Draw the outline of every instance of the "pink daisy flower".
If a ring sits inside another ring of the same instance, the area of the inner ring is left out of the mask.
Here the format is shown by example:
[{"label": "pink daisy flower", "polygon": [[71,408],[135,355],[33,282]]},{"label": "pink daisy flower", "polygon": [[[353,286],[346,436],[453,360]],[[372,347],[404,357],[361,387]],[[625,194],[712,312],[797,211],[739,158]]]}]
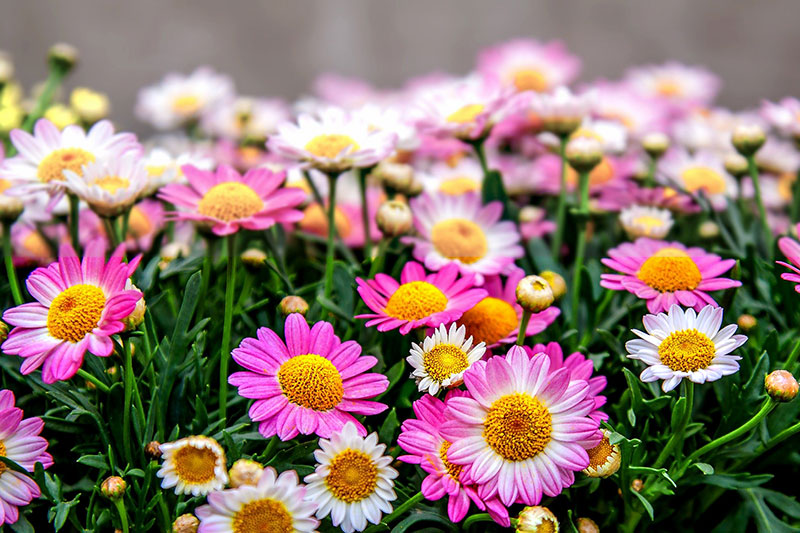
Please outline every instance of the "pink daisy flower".
[{"label": "pink daisy flower", "polygon": [[202,170],[190,165],[185,165],[181,168],[188,181],[188,185],[172,184],[163,187],[159,192],[158,197],[179,207],[187,208],[192,211],[171,213],[176,220],[190,220],[209,226],[216,235],[223,236],[237,232],[241,228],[252,230],[267,229],[276,223],[299,221],[303,214],[294,208],[304,201],[305,193],[295,188],[280,188],[286,175],[282,172],[275,173],[263,168],[250,170],[242,176],[233,168],[223,165],[217,168],[216,172]]},{"label": "pink daisy flower", "polygon": [[498,356],[478,363],[465,373],[465,384],[471,396],[449,398],[446,403],[446,420],[441,426],[441,435],[452,443],[447,452],[447,458],[453,464],[469,466],[469,478],[479,485],[478,494],[484,500],[497,495],[503,504],[509,505],[518,502],[536,506],[544,494],[553,498],[574,482],[574,472],[586,468],[590,461],[586,450],[598,444],[602,436],[598,421],[588,416],[596,409],[586,381],[572,379],[569,368],[552,369],[549,357],[529,357],[522,348],[514,346],[506,356]]},{"label": "pink daisy flower", "polygon": [[800,100],[791,97],[787,97],[776,103],[767,100],[763,101],[760,111],[763,118],[773,127],[778,130],[781,134],[793,137],[800,136]]},{"label": "pink daisy flower", "polygon": [[42,380],[47,384],[71,378],[81,366],[86,350],[101,358],[110,355],[114,349],[111,337],[124,329],[123,319],[131,313],[143,295],[137,290],[125,290],[125,284],[136,269],[140,260],[138,256],[127,264],[122,262],[124,246],[118,247],[106,263],[104,256],[104,245],[99,239],[88,244],[82,262],[69,244],[61,245],[58,262],[36,269],[26,280],[28,292],[38,301],[21,305],[4,312],[3,321],[15,326],[2,346],[3,352],[24,357],[20,372],[27,375],[42,366]]},{"label": "pink daisy flower", "polygon": [[596,202],[596,208],[606,211],[620,211],[631,206],[636,205],[661,208],[682,213],[695,213],[701,211],[699,207],[690,196],[668,187],[655,187],[651,188],[641,187],[632,181],[626,181],[616,185],[610,186],[601,190]]},{"label": "pink daisy flower", "polygon": [[[510,523],[507,509],[496,497],[484,502],[478,495],[476,486],[470,483],[464,466],[451,463],[446,456],[451,443],[442,436],[440,430],[442,423],[446,419],[444,402],[430,395],[426,395],[414,402],[412,407],[417,418],[404,421],[398,439],[398,445],[409,454],[397,457],[400,461],[418,465],[428,474],[423,481],[421,489],[425,498],[431,501],[436,501],[448,495],[448,516],[452,522],[460,522],[466,515],[472,502],[482,511],[488,511],[499,524],[509,527]],[[467,392],[454,390],[449,393],[447,398],[468,396]]]},{"label": "pink daisy flower", "polygon": [[267,438],[277,434],[282,441],[290,440],[299,434],[329,437],[343,428],[348,421],[354,423],[360,435],[366,435],[366,430],[351,414],[372,415],[382,412],[388,407],[384,404],[366,400],[384,392],[388,386],[388,379],[380,373],[364,373],[378,362],[375,357],[361,355],[361,346],[353,340],[342,343],[334,333],[331,323],[320,321],[310,328],[302,315],[293,312],[285,320],[285,342],[273,331],[267,328],[259,328],[256,339],[246,338],[232,353],[233,359],[247,371],[231,374],[229,384],[239,387],[240,396],[256,399],[249,411],[252,420],[259,422],[259,432]]},{"label": "pink daisy flower", "polygon": [[516,39],[487,49],[481,53],[478,59],[478,70],[485,77],[499,80],[504,85],[512,87],[518,91],[527,91],[548,92],[559,86],[571,83],[578,75],[582,64],[579,58],[569,53],[563,43],[555,41],[544,43],[528,39]]},{"label": "pink daisy flower", "polygon": [[[29,472],[33,472],[37,462],[42,464],[43,468],[49,468],[53,463],[52,456],[46,452],[48,441],[39,435],[44,427],[43,421],[37,417],[23,419],[23,411],[15,406],[15,395],[9,390],[1,390],[0,395],[0,455],[12,460]],[[10,469],[4,463],[0,463],[0,524],[14,524],[19,518],[18,507],[26,505],[41,494],[39,487],[30,477]]]},{"label": "pink daisy flower", "polygon": [[[609,187],[618,187],[628,182],[634,173],[636,166],[636,158],[629,155],[623,156],[617,156],[605,155],[601,161],[589,174],[589,189],[592,194],[596,194]],[[538,192],[553,195],[559,194],[560,188],[561,158],[554,154],[545,154],[535,161],[532,168],[533,178],[540,186]],[[579,177],[576,171],[568,166],[566,176],[566,183],[569,191],[577,190]]]},{"label": "pink daisy flower", "polygon": [[652,313],[668,310],[674,303],[699,310],[708,304],[717,305],[708,292],[716,291],[741,286],[741,282],[718,276],[730,270],[736,263],[733,259],[724,260],[697,247],[688,248],[679,242],[668,242],[646,238],[640,238],[632,243],[625,243],[608,251],[609,258],[601,259],[604,265],[623,274],[601,274],[601,286],[613,290],[626,290],[647,301],[648,310]]},{"label": "pink daisy flower", "polygon": [[721,81],[716,75],[702,67],[689,66],[676,62],[668,62],[661,65],[647,65],[630,69],[626,74],[626,81],[634,91],[644,96],[656,98],[667,102],[678,110],[684,110],[693,106],[705,106],[711,104],[721,88]]},{"label": "pink daisy flower", "polygon": [[795,287],[795,291],[800,293],[800,243],[789,237],[781,237],[778,242],[778,247],[790,262],[777,261],[778,264],[790,269],[792,272],[783,273],[780,277],[784,280],[796,283]]},{"label": "pink daisy flower", "polygon": [[484,289],[474,288],[475,274],[469,274],[457,279],[459,267],[454,263],[450,263],[434,274],[427,274],[424,268],[417,262],[409,261],[403,268],[399,283],[388,275],[380,273],[372,280],[357,279],[358,291],[363,300],[373,313],[359,315],[355,317],[368,319],[366,326],[376,326],[379,331],[386,331],[399,328],[401,334],[406,335],[413,329],[421,327],[434,327],[454,321],[488,294]]},{"label": "pink daisy flower", "polygon": [[[458,324],[466,327],[466,337],[472,336],[474,343],[484,342],[489,348],[516,342],[519,332],[519,325],[523,310],[516,302],[516,288],[520,280],[525,276],[525,271],[513,265],[504,284],[501,276],[495,276],[487,277],[483,287],[489,294],[469,309],[457,320]],[[525,337],[535,335],[545,330],[559,316],[561,311],[554,305],[541,312],[532,314],[525,333]]]}]

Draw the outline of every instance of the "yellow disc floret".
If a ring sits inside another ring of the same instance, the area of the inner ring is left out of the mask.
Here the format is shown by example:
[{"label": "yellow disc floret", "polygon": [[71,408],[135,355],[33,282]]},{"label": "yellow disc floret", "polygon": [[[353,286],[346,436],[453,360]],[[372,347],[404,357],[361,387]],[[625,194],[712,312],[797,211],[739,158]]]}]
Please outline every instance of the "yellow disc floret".
[{"label": "yellow disc floret", "polygon": [[695,329],[674,331],[666,339],[662,341],[658,348],[658,354],[662,363],[674,371],[691,372],[706,368],[710,365],[716,354],[716,348],[714,342],[706,335]]},{"label": "yellow disc floret", "polygon": [[423,355],[423,365],[425,370],[431,379],[441,383],[455,374],[462,372],[468,368],[469,364],[466,353],[458,346],[451,344],[438,344]]},{"label": "yellow disc floret", "polygon": [[198,213],[226,222],[232,221],[249,217],[261,211],[264,207],[263,201],[251,187],[239,182],[226,182],[215,185],[207,191],[198,204]]},{"label": "yellow disc floret", "polygon": [[472,122],[482,113],[485,107],[483,104],[470,104],[462,107],[449,115],[446,120],[453,123],[464,124]]},{"label": "yellow disc floret", "polygon": [[349,136],[340,134],[322,134],[313,138],[306,144],[305,149],[312,154],[316,156],[332,159],[337,157],[343,152],[347,154],[357,151],[360,147],[353,138]]},{"label": "yellow disc floret", "polygon": [[448,302],[447,298],[443,292],[432,284],[424,281],[413,281],[401,285],[389,299],[386,306],[385,311],[389,316],[403,320],[419,320],[445,310]]},{"label": "yellow disc floret", "polygon": [[63,181],[64,179],[63,170],[70,170],[82,176],[82,166],[95,161],[94,155],[80,148],[62,148],[54,151],[47,156],[39,163],[37,171],[37,176],[40,181],[46,183],[53,181]]},{"label": "yellow disc floret", "polygon": [[723,194],[726,190],[726,182],[722,175],[714,169],[707,167],[691,167],[683,171],[681,176],[684,187],[688,192],[693,193],[697,192],[701,190],[707,194],[712,195]]},{"label": "yellow disc floret", "polygon": [[328,467],[329,472],[325,479],[326,486],[336,498],[347,503],[352,503],[360,501],[370,496],[374,491],[377,485],[378,475],[378,469],[368,454],[361,451],[348,448],[335,456]]},{"label": "yellow disc floret", "polygon": [[549,84],[544,74],[539,70],[531,68],[521,69],[515,72],[513,78],[513,84],[518,91],[526,91],[530,90],[538,92],[544,92],[549,88]]},{"label": "yellow disc floret", "polygon": [[485,234],[479,225],[467,219],[453,218],[440,221],[431,229],[431,241],[438,252],[449,259],[458,259],[463,263],[470,264],[475,263],[486,255],[488,251],[488,242]]},{"label": "yellow disc floret", "polygon": [[253,533],[257,532],[280,533],[291,533],[295,531],[293,527],[293,520],[285,505],[281,501],[271,498],[266,498],[245,503],[235,514],[232,521],[233,533]]},{"label": "yellow disc floret", "polygon": [[172,108],[174,112],[180,115],[185,116],[195,115],[201,109],[201,101],[195,94],[184,94],[175,98],[172,103]]},{"label": "yellow disc floret", "polygon": [[[6,457],[7,451],[7,449],[3,441],[0,441],[0,456]],[[1,461],[0,462],[0,476],[8,469],[7,464]]]},{"label": "yellow disc floret", "polygon": [[342,401],[344,392],[342,378],[335,365],[325,358],[316,354],[296,355],[282,364],[278,371],[277,378],[284,395],[291,402],[303,407],[319,411],[326,411],[332,409]]},{"label": "yellow disc floret", "polygon": [[90,332],[97,327],[103,312],[106,300],[103,290],[96,286],[85,284],[78,284],[70,287],[59,294],[52,302],[48,311],[47,326],[50,335],[57,339],[72,342],[79,342]]},{"label": "yellow disc floret", "polygon": [[446,179],[441,182],[438,189],[441,193],[453,196],[462,195],[471,192],[475,192],[480,190],[480,185],[472,178],[464,176],[459,176]]},{"label": "yellow disc floret", "polygon": [[661,292],[672,292],[682,290],[694,290],[702,280],[702,275],[696,264],[688,254],[682,250],[670,247],[666,247],[659,250],[645,261],[637,274],[638,278],[651,287]]},{"label": "yellow disc floret", "polygon": [[447,457],[447,452],[450,447],[452,443],[444,440],[440,448],[439,455],[442,462],[449,476],[454,480],[458,481],[463,467],[462,465],[457,465],[450,462]]},{"label": "yellow disc floret", "polygon": [[551,416],[547,408],[536,398],[525,393],[514,393],[502,397],[494,401],[488,412],[484,425],[483,436],[488,445],[503,458],[509,461],[522,461],[533,457],[544,450],[551,438],[552,426]]},{"label": "yellow disc floret", "polygon": [[117,176],[106,176],[96,179],[93,183],[103,189],[112,194],[116,192],[120,189],[125,189],[130,186],[130,182],[128,179]]},{"label": "yellow disc floret", "polygon": [[138,239],[146,235],[152,231],[153,225],[147,215],[138,206],[134,206],[130,211],[128,225],[128,236]]},{"label": "yellow disc floret", "polygon": [[472,336],[475,343],[485,342],[487,345],[491,345],[508,336],[518,325],[518,316],[511,304],[499,298],[487,297],[480,301],[472,308],[463,314],[458,323],[466,327],[466,337]]},{"label": "yellow disc floret", "polygon": [[218,458],[216,453],[209,448],[190,445],[186,445],[175,451],[173,458],[175,472],[179,479],[185,483],[194,484],[202,484],[207,483],[215,479],[216,475],[215,470]]}]

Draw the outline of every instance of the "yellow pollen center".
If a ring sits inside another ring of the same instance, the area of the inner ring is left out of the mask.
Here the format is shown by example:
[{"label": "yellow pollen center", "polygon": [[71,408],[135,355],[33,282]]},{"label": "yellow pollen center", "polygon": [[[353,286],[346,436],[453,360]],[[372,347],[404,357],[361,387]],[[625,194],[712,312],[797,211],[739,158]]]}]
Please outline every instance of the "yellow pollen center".
[{"label": "yellow pollen center", "polygon": [[359,150],[359,146],[353,138],[347,135],[337,134],[322,134],[313,138],[306,144],[305,149],[315,156],[333,159],[343,153],[349,154]]},{"label": "yellow pollen center", "polygon": [[175,452],[173,459],[176,473],[179,479],[185,483],[196,484],[204,484],[209,482],[216,478],[215,469],[217,460],[217,456],[215,452],[209,448],[186,445]]},{"label": "yellow pollen center", "polygon": [[70,170],[82,177],[82,166],[88,163],[95,161],[94,155],[80,148],[62,148],[54,151],[44,158],[39,164],[37,171],[37,176],[40,181],[44,183],[48,183],[52,181],[63,181],[64,179],[63,170]]},{"label": "yellow pollen center", "polygon": [[78,284],[70,287],[59,294],[52,302],[49,309],[47,319],[47,327],[51,336],[57,339],[75,343],[80,341],[90,332],[97,327],[105,306],[106,300],[103,290],[96,286],[85,284]]},{"label": "yellow pollen center", "polygon": [[606,435],[604,435],[600,443],[587,451],[590,461],[588,468],[592,468],[596,469],[600,467],[604,466],[614,452],[614,449]]},{"label": "yellow pollen center", "polygon": [[480,188],[479,184],[472,178],[464,176],[460,176],[458,177],[448,178],[440,183],[438,190],[443,193],[449,195],[456,196],[472,192],[478,191]]},{"label": "yellow pollen center", "polygon": [[[797,177],[795,172],[789,172],[785,173],[782,173],[779,177],[777,185],[778,191],[781,198],[785,201],[789,202],[793,200],[793,188]],[[2,192],[2,188],[0,186],[0,192]]]},{"label": "yellow pollen center", "polygon": [[400,285],[388,300],[385,311],[389,316],[403,320],[419,320],[445,310],[448,302],[447,298],[443,292],[432,284],[424,281],[414,281]]},{"label": "yellow pollen center", "polygon": [[483,436],[488,445],[497,453],[505,459],[511,461],[522,461],[533,457],[544,450],[551,438],[552,426],[551,416],[547,408],[536,398],[524,393],[514,393],[500,398],[493,403],[488,412],[484,425]]},{"label": "yellow pollen center", "polygon": [[714,342],[704,334],[695,329],[674,331],[659,345],[658,352],[661,362],[674,371],[691,372],[708,367],[716,354],[716,350]]},{"label": "yellow pollen center", "polygon": [[658,81],[656,87],[656,91],[661,95],[667,97],[671,97],[678,96],[682,94],[682,88],[680,84],[674,80],[670,79],[663,79]]},{"label": "yellow pollen center", "polygon": [[423,365],[425,370],[432,379],[441,383],[453,375],[466,370],[469,365],[466,353],[458,346],[451,344],[438,344],[423,355]]},{"label": "yellow pollen center", "polygon": [[11,182],[8,180],[0,178],[0,194],[4,193],[7,190],[11,187]]},{"label": "yellow pollen center", "polygon": [[154,177],[159,177],[163,175],[167,169],[167,165],[149,165],[145,167],[149,176]]},{"label": "yellow pollen center", "polygon": [[326,411],[332,409],[342,401],[344,391],[342,378],[335,365],[325,358],[316,354],[296,355],[282,364],[277,375],[278,381],[285,397],[291,402],[303,407],[319,411]]},{"label": "yellow pollen center", "polygon": [[540,70],[531,68],[517,70],[514,74],[513,79],[514,85],[518,91],[523,91],[530,90],[538,92],[543,92],[547,90],[549,86],[548,80]]},{"label": "yellow pollen center", "polygon": [[726,184],[722,175],[718,172],[708,167],[690,167],[683,172],[681,176],[685,189],[692,194],[701,190],[710,195],[723,194],[726,190]]},{"label": "yellow pollen center", "polygon": [[233,533],[294,533],[292,516],[288,511],[285,505],[280,501],[270,497],[245,503],[233,516]]},{"label": "yellow pollen center", "polygon": [[197,96],[192,94],[184,94],[186,95],[181,95],[175,98],[172,103],[172,108],[175,113],[184,116],[188,116],[196,114],[200,110],[201,102]]},{"label": "yellow pollen center", "polygon": [[[328,229],[327,213],[319,204],[315,203],[308,206],[304,211],[304,217],[299,224],[300,228],[304,231],[318,235],[327,236]],[[342,238],[348,237],[352,231],[352,226],[346,214],[337,206],[334,212],[334,222],[337,235]]]},{"label": "yellow pollen center", "polygon": [[440,221],[431,229],[431,242],[440,254],[449,259],[459,260],[463,263],[470,264],[475,263],[486,255],[488,251],[488,242],[484,233],[480,226],[468,219],[454,218]]},{"label": "yellow pollen center", "polygon": [[482,104],[470,104],[462,107],[449,115],[446,119],[449,122],[463,124],[475,121],[476,117],[483,111],[485,106]]},{"label": "yellow pollen center", "polygon": [[137,239],[149,234],[153,230],[153,225],[147,216],[138,206],[134,206],[130,211],[128,225],[128,236]]},{"label": "yellow pollen center", "polygon": [[633,223],[643,227],[650,231],[650,230],[662,227],[664,224],[663,220],[656,217],[651,216],[647,215],[643,215],[633,219]]},{"label": "yellow pollen center", "polygon": [[125,189],[129,187],[130,183],[128,179],[117,176],[107,176],[96,179],[93,184],[98,186],[112,194],[116,192],[120,189]]},{"label": "yellow pollen center", "polygon": [[491,345],[508,336],[518,325],[517,313],[511,304],[501,299],[493,297],[487,297],[480,301],[472,308],[463,314],[458,323],[465,326],[467,337],[472,336],[475,343],[485,342],[487,345]]},{"label": "yellow pollen center", "polygon": [[325,480],[326,485],[335,498],[348,503],[358,502],[370,496],[374,491],[377,485],[378,475],[378,470],[369,455],[361,451],[348,448],[335,456],[329,466],[329,472]]},{"label": "yellow pollen center", "polygon": [[[0,456],[6,457],[7,451],[7,449],[3,441],[0,441]],[[8,469],[7,465],[4,462],[0,461],[0,476]]]},{"label": "yellow pollen center", "polygon": [[439,455],[442,462],[449,476],[456,481],[459,481],[460,476],[463,466],[454,464],[449,462],[447,458],[447,452],[452,443],[444,440],[440,448]]},{"label": "yellow pollen center", "polygon": [[263,201],[253,189],[241,182],[226,182],[215,185],[207,191],[198,204],[198,213],[226,222],[232,221],[249,217],[261,211],[264,207]]},{"label": "yellow pollen center", "polygon": [[[609,182],[615,177],[614,168],[605,156],[601,161],[589,174],[589,182],[590,186],[599,186]],[[571,167],[567,167],[567,181],[570,186],[577,186],[578,182],[578,173]]]},{"label": "yellow pollen center", "polygon": [[694,290],[702,280],[702,275],[698,267],[688,254],[682,250],[675,248],[667,247],[659,250],[645,261],[637,274],[638,278],[651,287],[661,292],[672,292],[682,290]]}]

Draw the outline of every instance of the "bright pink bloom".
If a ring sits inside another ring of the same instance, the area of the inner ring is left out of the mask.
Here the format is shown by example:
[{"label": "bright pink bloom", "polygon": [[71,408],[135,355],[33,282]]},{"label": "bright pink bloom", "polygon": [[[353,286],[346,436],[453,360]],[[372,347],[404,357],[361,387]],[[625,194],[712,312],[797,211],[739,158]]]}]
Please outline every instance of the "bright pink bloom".
[{"label": "bright pink bloom", "polygon": [[778,242],[778,246],[781,251],[787,258],[790,262],[777,261],[777,263],[794,271],[781,274],[781,279],[796,283],[795,287],[795,291],[800,293],[800,243],[789,237],[782,237]]},{"label": "bright pink bloom", "polygon": [[188,185],[171,184],[162,188],[157,195],[160,199],[191,210],[171,213],[175,220],[190,220],[209,226],[216,235],[223,236],[237,232],[241,228],[252,230],[267,229],[276,223],[299,221],[303,214],[295,208],[304,200],[305,194],[297,188],[280,188],[286,176],[283,172],[275,173],[263,168],[249,170],[243,176],[229,166],[220,165],[215,172],[202,170],[191,165],[185,165],[181,168],[188,181]]},{"label": "bright pink bloom", "polygon": [[96,240],[88,244],[82,262],[69,244],[62,244],[58,261],[35,270],[26,281],[28,292],[38,301],[21,305],[5,311],[3,321],[15,326],[2,346],[4,352],[25,358],[20,370],[22,374],[28,374],[42,366],[42,379],[46,384],[71,378],[80,367],[87,350],[97,356],[105,357],[113,353],[114,347],[111,337],[124,329],[123,319],[130,315],[142,294],[136,290],[125,290],[126,282],[136,269],[141,258],[137,256],[128,265],[122,262],[124,246],[119,246],[106,264],[103,241]]},{"label": "bright pink bloom", "polygon": [[361,355],[361,346],[355,341],[340,342],[329,322],[317,322],[311,329],[302,315],[293,312],[285,320],[285,342],[273,331],[267,328],[259,328],[256,339],[247,337],[232,353],[233,359],[247,371],[231,374],[229,384],[239,387],[240,396],[256,399],[249,411],[251,419],[260,423],[259,432],[267,438],[277,434],[281,440],[289,440],[300,434],[308,435],[313,434],[326,438],[341,430],[347,422],[353,422],[361,435],[366,435],[366,430],[351,414],[372,415],[382,412],[388,407],[384,404],[366,400],[384,392],[388,386],[388,379],[380,373],[364,373],[378,362],[375,357]]}]

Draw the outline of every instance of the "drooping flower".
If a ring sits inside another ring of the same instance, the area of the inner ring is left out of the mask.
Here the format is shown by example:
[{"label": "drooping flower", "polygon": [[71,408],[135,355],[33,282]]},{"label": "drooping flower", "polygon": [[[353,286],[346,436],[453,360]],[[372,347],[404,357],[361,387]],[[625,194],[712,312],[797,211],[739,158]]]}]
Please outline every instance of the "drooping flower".
[{"label": "drooping flower", "polygon": [[147,185],[148,175],[140,156],[136,154],[126,154],[121,157],[91,162],[83,166],[79,174],[70,169],[65,169],[63,173],[66,179],[66,188],[88,204],[92,210],[101,216],[108,217],[116,216],[131,208]]},{"label": "drooping flower", "polygon": [[314,473],[308,475],[303,479],[307,484],[307,498],[319,505],[315,516],[320,519],[330,515],[334,526],[339,527],[346,533],[365,530],[367,522],[378,524],[383,514],[392,512],[391,501],[395,500],[394,481],[399,473],[389,465],[393,460],[390,455],[383,455],[387,445],[378,443],[378,435],[374,432],[365,437],[361,435],[355,423],[349,421],[341,430],[333,433],[329,439],[320,439],[319,448],[313,453],[317,462]]},{"label": "drooping flower", "polygon": [[69,244],[62,245],[58,261],[35,270],[27,279],[26,286],[36,302],[23,304],[5,311],[3,321],[15,326],[2,346],[4,352],[25,358],[20,370],[22,374],[28,374],[42,366],[42,380],[47,384],[71,378],[80,367],[86,352],[103,357],[110,355],[114,349],[111,337],[124,329],[123,319],[131,313],[143,295],[137,290],[125,290],[125,284],[139,264],[140,257],[135,257],[128,265],[122,262],[124,246],[118,247],[107,263],[104,258],[104,247],[102,241],[96,240],[88,244],[82,262]]},{"label": "drooping flower", "polygon": [[719,276],[732,268],[736,264],[734,259],[724,260],[697,247],[688,248],[679,242],[669,242],[640,237],[632,243],[625,243],[608,251],[609,257],[601,260],[604,265],[622,274],[601,274],[601,286],[614,290],[626,290],[647,301],[648,310],[652,313],[667,310],[676,303],[699,310],[708,304],[716,305],[715,300],[707,293],[740,286],[741,282]]},{"label": "drooping flower", "polygon": [[698,314],[692,309],[683,310],[675,303],[670,307],[669,312],[643,316],[643,321],[646,331],[632,330],[639,338],[625,343],[629,358],[642,360],[647,366],[639,378],[646,383],[663,379],[662,388],[665,393],[675,388],[685,378],[700,384],[738,372],[740,357],[730,353],[746,342],[747,336],[734,334],[738,325],[732,324],[720,329],[724,309],[710,305],[703,307]]},{"label": "drooping flower", "polygon": [[459,268],[455,263],[450,263],[434,274],[427,274],[424,268],[417,262],[409,261],[402,269],[400,283],[387,275],[380,273],[370,280],[357,278],[358,292],[365,303],[373,312],[355,317],[368,319],[366,326],[376,326],[379,331],[387,331],[398,327],[403,335],[418,327],[434,327],[454,321],[488,294],[484,289],[474,288],[475,277],[472,273],[457,279]]},{"label": "drooping flower", "polygon": [[491,202],[484,206],[477,194],[458,195],[425,195],[411,200],[410,204],[414,218],[414,223],[419,236],[403,237],[402,242],[414,245],[413,256],[423,263],[427,269],[436,271],[449,264],[456,264],[462,274],[475,273],[477,284],[482,284],[485,275],[498,275],[525,252],[519,244],[520,238],[514,222],[501,220],[503,207],[501,202]]},{"label": "drooping flower", "polygon": [[237,488],[213,492],[208,495],[208,504],[197,508],[196,515],[201,521],[197,533],[243,533],[265,531],[308,533],[315,531],[320,522],[313,517],[318,504],[305,499],[306,487],[300,483],[297,473],[293,470],[284,471],[279,476],[273,467],[266,467],[255,485],[244,485]]},{"label": "drooping flower", "polygon": [[190,220],[210,227],[215,234],[222,236],[234,233],[240,229],[257,230],[266,229],[277,223],[296,222],[302,218],[302,213],[295,208],[305,199],[304,193],[296,188],[281,188],[285,173],[274,173],[265,168],[253,169],[242,175],[232,168],[224,165],[218,167],[216,172],[204,171],[187,164],[181,169],[189,181],[188,185],[173,184],[163,187],[159,192],[160,199],[190,210],[172,213],[177,220]]},{"label": "drooping flower", "polygon": [[256,399],[249,412],[252,421],[260,422],[259,432],[267,438],[277,434],[281,440],[289,440],[300,434],[328,437],[341,430],[346,423],[352,422],[362,436],[367,431],[351,414],[372,415],[382,412],[388,407],[384,404],[366,400],[384,392],[388,386],[388,379],[380,373],[364,373],[377,363],[377,358],[361,354],[361,346],[355,341],[340,342],[329,322],[319,321],[310,329],[304,317],[298,313],[292,313],[285,318],[285,342],[269,328],[259,328],[256,339],[246,338],[232,353],[233,359],[247,370],[231,374],[229,384],[239,387],[240,396]]},{"label": "drooping flower", "polygon": [[[447,453],[452,443],[446,440],[441,434],[441,425],[446,418],[444,402],[430,395],[426,395],[414,402],[412,407],[417,418],[408,419],[403,422],[397,444],[409,454],[397,457],[400,461],[419,465],[427,474],[422,483],[422,492],[425,498],[431,501],[436,501],[447,495],[448,499],[447,512],[451,521],[460,522],[466,515],[472,501],[480,511],[487,510],[497,522],[506,527],[510,524],[507,509],[494,497],[485,502],[478,496],[477,487],[471,483],[466,475],[464,466],[451,463],[448,459]],[[463,391],[454,390],[448,393],[448,398],[468,395]]]},{"label": "drooping flower", "polygon": [[227,484],[229,479],[227,469],[225,452],[215,439],[205,436],[190,436],[173,442],[161,444],[159,448],[162,454],[162,467],[156,472],[157,477],[162,478],[161,487],[165,489],[174,487],[175,494],[190,494],[194,496],[202,495],[221,490]]},{"label": "drooping flower", "polygon": [[473,345],[473,337],[466,338],[464,326],[459,327],[454,322],[448,329],[444,324],[435,329],[432,335],[426,337],[421,346],[412,342],[411,355],[406,358],[409,364],[414,368],[410,377],[415,378],[420,392],[424,391],[436,396],[440,389],[457,386],[462,382],[463,373],[475,362],[481,359],[485,352],[486,348],[483,342]]},{"label": "drooping flower", "polygon": [[469,467],[469,477],[479,486],[478,493],[484,499],[497,495],[503,504],[510,505],[516,501],[534,506],[540,502],[543,494],[553,497],[574,482],[574,473],[589,466],[588,450],[600,441],[599,422],[589,416],[595,405],[585,380],[572,380],[570,369],[564,368],[552,371],[549,357],[529,357],[521,347],[514,346],[506,356],[498,356],[475,364],[463,377],[471,397],[450,397],[446,403],[446,420],[441,427],[441,435],[452,443],[446,454],[451,463]]},{"label": "drooping flower", "polygon": [[[490,348],[503,344],[516,342],[519,331],[520,319],[524,310],[516,301],[516,289],[519,281],[525,277],[525,273],[521,268],[513,267],[507,276],[505,284],[500,276],[493,276],[487,277],[483,287],[489,294],[466,311],[456,322],[466,327],[466,334],[473,337],[474,342],[484,342]],[[543,311],[532,314],[525,332],[524,337],[535,335],[545,330],[560,314],[560,309],[552,305]]]},{"label": "drooping flower", "polygon": [[704,106],[712,103],[721,86],[721,82],[717,76],[704,68],[684,65],[676,62],[670,62],[660,65],[649,65],[630,69],[626,75],[626,81],[634,91],[645,96],[657,98],[668,102],[680,111],[695,106]]},{"label": "drooping flower", "polygon": [[[15,406],[15,397],[11,390],[1,390],[0,395],[0,455],[13,461],[29,472],[33,472],[36,464],[40,462],[45,469],[53,465],[53,457],[47,451],[48,441],[39,435],[44,427],[43,421],[37,417],[23,419],[23,411]],[[0,525],[16,523],[19,517],[18,507],[27,505],[41,494],[39,487],[30,477],[10,469],[5,463],[0,462]]]},{"label": "drooping flower", "polygon": [[516,39],[487,49],[481,53],[478,59],[478,70],[483,76],[500,80],[504,85],[512,87],[518,91],[527,91],[548,92],[559,86],[567,85],[575,79],[580,71],[581,63],[579,58],[571,54],[561,42],[555,41],[544,43],[528,39]]},{"label": "drooping flower", "polygon": [[658,166],[659,174],[666,178],[666,185],[675,187],[693,194],[703,193],[716,210],[722,210],[726,208],[728,199],[736,196],[737,186],[735,179],[725,170],[722,159],[716,154],[705,151],[699,151],[693,154],[680,150],[675,150],[668,153],[659,160]]},{"label": "drooping flower", "polygon": [[778,242],[778,247],[790,262],[777,261],[777,263],[791,270],[792,272],[781,273],[781,279],[796,283],[795,287],[795,291],[800,293],[800,243],[789,237],[781,237]]}]

